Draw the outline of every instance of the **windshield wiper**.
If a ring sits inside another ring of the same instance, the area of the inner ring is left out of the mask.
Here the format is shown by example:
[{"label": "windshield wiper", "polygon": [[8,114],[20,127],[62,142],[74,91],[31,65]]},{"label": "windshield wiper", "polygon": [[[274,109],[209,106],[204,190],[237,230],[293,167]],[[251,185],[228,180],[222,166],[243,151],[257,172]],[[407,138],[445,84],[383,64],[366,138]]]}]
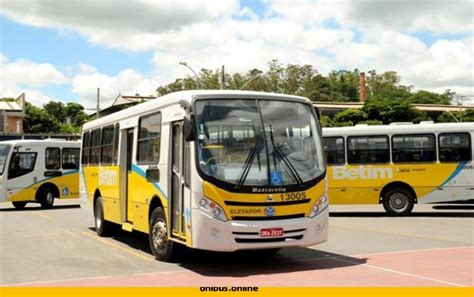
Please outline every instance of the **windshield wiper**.
[{"label": "windshield wiper", "polygon": [[[290,171],[298,185],[301,185],[303,182],[295,167],[281,149],[281,148],[276,146],[274,142],[273,132],[272,129],[271,125],[269,125],[269,130],[270,138],[274,151],[273,155],[275,156],[275,153],[279,159],[283,161],[286,166],[290,169]],[[276,168],[276,163],[275,166]]]},{"label": "windshield wiper", "polygon": [[304,182],[303,181],[299,174],[294,166],[282,150],[278,147],[274,147],[275,153],[277,153],[277,155],[284,163],[290,170],[298,185],[300,185]]},{"label": "windshield wiper", "polygon": [[251,166],[255,157],[257,149],[257,145],[255,145],[251,150],[248,155],[245,162],[243,167],[243,171],[239,178],[236,182],[236,184],[235,188],[237,189],[241,187],[245,181],[251,168]]}]

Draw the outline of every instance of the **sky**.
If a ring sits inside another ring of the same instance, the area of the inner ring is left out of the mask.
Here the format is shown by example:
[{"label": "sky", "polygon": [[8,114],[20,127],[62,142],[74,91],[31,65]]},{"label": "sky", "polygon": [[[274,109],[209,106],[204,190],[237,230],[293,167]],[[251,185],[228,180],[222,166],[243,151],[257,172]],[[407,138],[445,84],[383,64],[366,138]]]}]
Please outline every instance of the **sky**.
[{"label": "sky", "polygon": [[318,0],[179,0],[175,1],[87,0],[0,0],[0,97],[17,97],[25,91],[27,100],[39,106],[49,101],[77,102],[88,108],[95,108],[97,87],[101,89],[101,107],[108,106],[119,95],[154,95],[157,87],[192,74],[189,69],[179,64],[182,60],[197,71],[203,68],[217,69],[224,65],[228,73],[240,72],[245,73],[252,68],[266,69],[269,61],[277,59],[284,64],[310,64],[320,73],[325,75],[332,70],[388,71],[396,71],[402,78],[402,84],[441,93],[449,89],[466,98],[466,103],[474,104],[474,1],[412,0]]}]

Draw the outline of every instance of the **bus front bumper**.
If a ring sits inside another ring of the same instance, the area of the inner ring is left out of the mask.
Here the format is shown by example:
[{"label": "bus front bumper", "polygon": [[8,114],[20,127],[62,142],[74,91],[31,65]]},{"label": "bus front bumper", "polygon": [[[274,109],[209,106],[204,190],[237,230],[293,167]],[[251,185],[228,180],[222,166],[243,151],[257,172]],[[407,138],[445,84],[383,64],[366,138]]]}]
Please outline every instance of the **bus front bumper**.
[{"label": "bus front bumper", "polygon": [[[327,208],[314,218],[307,217],[283,220],[253,221],[231,221],[223,222],[209,216],[197,209],[193,209],[192,224],[193,233],[192,244],[193,248],[215,251],[229,251],[263,249],[302,246],[309,246],[321,243],[327,241],[329,210]],[[260,230],[268,228],[282,228],[284,232],[283,236],[275,237],[260,237]]]}]

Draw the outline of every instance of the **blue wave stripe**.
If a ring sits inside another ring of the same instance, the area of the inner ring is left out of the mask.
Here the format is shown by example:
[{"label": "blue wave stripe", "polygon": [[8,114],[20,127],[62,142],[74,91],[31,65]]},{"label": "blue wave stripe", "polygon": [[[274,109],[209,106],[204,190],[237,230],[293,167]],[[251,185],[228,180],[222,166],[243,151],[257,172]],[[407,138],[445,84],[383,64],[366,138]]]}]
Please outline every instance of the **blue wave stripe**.
[{"label": "blue wave stripe", "polygon": [[[138,166],[134,164],[132,164],[132,171],[137,173],[139,175],[146,180],[146,175],[145,171],[144,171]],[[157,182],[150,182],[160,193],[164,198],[164,199],[168,200],[168,199],[166,195]]]},{"label": "blue wave stripe", "polygon": [[69,171],[65,171],[61,176],[49,177],[43,179],[26,187],[27,188],[31,187],[38,184],[55,178],[59,178],[64,176],[72,174],[79,173],[79,170],[71,170]]},{"label": "blue wave stripe", "polygon": [[467,161],[463,161],[458,164],[455,170],[441,185],[442,186],[443,186],[449,182],[453,179],[461,172],[463,167],[466,165]]}]

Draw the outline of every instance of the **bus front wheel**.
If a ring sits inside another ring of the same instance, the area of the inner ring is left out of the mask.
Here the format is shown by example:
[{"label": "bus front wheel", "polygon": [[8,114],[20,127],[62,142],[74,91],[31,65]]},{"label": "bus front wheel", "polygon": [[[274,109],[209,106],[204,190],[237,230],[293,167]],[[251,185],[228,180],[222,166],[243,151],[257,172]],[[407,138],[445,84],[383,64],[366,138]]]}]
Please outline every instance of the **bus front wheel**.
[{"label": "bus front wheel", "polygon": [[169,240],[167,229],[166,219],[163,208],[157,207],[152,213],[150,218],[149,231],[149,239],[150,247],[156,259],[160,261],[172,261],[176,256],[177,252],[177,248],[173,241]]},{"label": "bus front wheel", "polygon": [[94,209],[94,215],[95,229],[98,236],[104,237],[109,236],[113,231],[113,223],[109,222],[104,219],[104,211],[102,199],[101,197],[98,197],[95,202]]},{"label": "bus front wheel", "polygon": [[389,215],[394,216],[404,216],[409,214],[413,210],[414,204],[414,198],[412,193],[407,189],[402,187],[400,188],[395,188],[395,187],[388,190],[383,197],[383,204],[384,208]]},{"label": "bus front wheel", "polygon": [[16,202],[12,202],[12,203],[15,208],[20,210],[25,208],[25,207],[27,203],[28,202],[20,201],[14,201]]}]

